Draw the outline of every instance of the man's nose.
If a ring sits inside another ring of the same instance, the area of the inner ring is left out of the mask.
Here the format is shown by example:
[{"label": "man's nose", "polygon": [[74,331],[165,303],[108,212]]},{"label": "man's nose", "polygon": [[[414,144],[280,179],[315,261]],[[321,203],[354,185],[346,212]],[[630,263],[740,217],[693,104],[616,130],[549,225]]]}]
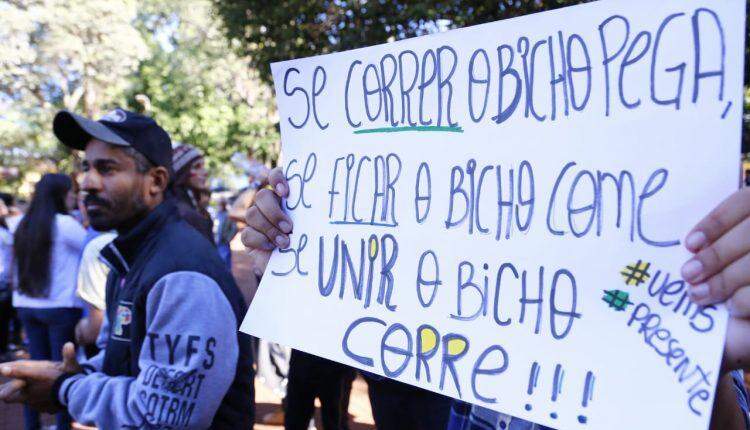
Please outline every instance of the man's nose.
[{"label": "man's nose", "polygon": [[93,169],[88,171],[84,174],[81,186],[82,190],[88,193],[92,191],[99,191],[101,188],[101,177]]}]

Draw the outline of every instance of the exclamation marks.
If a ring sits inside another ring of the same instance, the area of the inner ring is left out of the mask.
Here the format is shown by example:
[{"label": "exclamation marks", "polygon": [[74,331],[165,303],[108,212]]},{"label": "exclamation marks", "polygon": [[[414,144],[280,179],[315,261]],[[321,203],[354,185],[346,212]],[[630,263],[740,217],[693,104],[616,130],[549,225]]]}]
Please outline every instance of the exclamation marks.
[{"label": "exclamation marks", "polygon": [[[527,393],[529,396],[532,395],[537,385],[539,373],[539,365],[536,361],[532,365],[529,378]],[[531,404],[527,403],[524,408],[528,411],[532,410]]]},{"label": "exclamation marks", "polygon": [[[561,364],[555,365],[552,381],[551,401],[554,406],[562,394],[565,372]],[[586,409],[593,398],[594,384],[596,379],[592,371],[588,371],[585,378],[581,406]],[[533,395],[538,385],[540,372],[540,366],[537,362],[533,362],[530,370],[527,391],[528,396]],[[577,417],[579,423],[586,424],[588,420],[587,416],[582,414]],[[533,408],[530,401],[525,404],[525,411],[531,411]],[[558,419],[558,413],[554,411],[549,414],[552,419]]]},{"label": "exclamation marks", "polygon": [[[555,367],[553,381],[552,393],[551,398],[552,402],[556,402],[558,398],[562,391],[562,385],[565,372],[560,364],[557,364]],[[550,417],[556,420],[558,416],[556,412],[551,412]]]},{"label": "exclamation marks", "polygon": [[[588,406],[589,402],[593,400],[593,394],[595,379],[595,377],[591,371],[588,371],[586,375],[582,400],[581,404],[584,409]],[[579,415],[578,418],[579,423],[584,424],[587,422],[587,417],[584,415]]]}]

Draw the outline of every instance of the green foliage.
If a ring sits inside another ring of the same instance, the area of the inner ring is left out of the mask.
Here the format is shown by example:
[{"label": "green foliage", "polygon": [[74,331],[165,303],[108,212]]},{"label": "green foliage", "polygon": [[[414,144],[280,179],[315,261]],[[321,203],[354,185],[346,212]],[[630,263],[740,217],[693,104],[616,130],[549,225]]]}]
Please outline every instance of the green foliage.
[{"label": "green foliage", "polygon": [[[362,47],[430,33],[442,28],[457,28],[490,22],[592,1],[588,0],[420,0],[411,1],[397,0],[392,1],[378,0],[286,0],[270,3],[265,0],[213,0],[216,9],[223,20],[227,37],[244,41],[243,52],[251,57],[254,65],[261,73],[263,79],[270,82],[270,62],[310,56]],[[750,58],[750,26],[746,26],[745,38],[746,58]],[[745,85],[750,84],[750,61],[745,61]],[[747,2],[747,13],[750,17],[750,2]]]},{"label": "green foliage", "polygon": [[0,68],[0,162],[4,168],[11,167],[23,172],[46,169],[50,166],[71,167],[70,152],[60,147],[51,133],[51,119],[58,109],[67,109],[94,115],[107,108],[114,95],[122,91],[128,84],[127,77],[148,52],[140,33],[130,24],[135,17],[136,3],[129,0],[112,1],[98,0],[0,0]]},{"label": "green foliage", "polygon": [[275,156],[275,146],[279,138],[275,126],[270,89],[258,79],[256,72],[248,67],[247,60],[237,57],[224,38],[210,12],[210,3],[206,1],[193,1],[187,4],[166,2],[153,2],[159,13],[142,13],[141,21],[144,33],[159,35],[168,41],[151,40],[153,56],[141,63],[134,78],[135,84],[127,94],[128,103],[132,108],[143,111],[152,116],[171,133],[173,140],[191,144],[201,149],[206,156],[210,169],[215,173],[228,173],[230,156],[251,148],[262,154]]},{"label": "green foliage", "polygon": [[588,0],[512,0],[498,1],[476,0],[411,1],[321,0],[283,0],[272,4],[264,0],[237,0],[233,1],[213,0],[217,11],[224,21],[227,34],[232,39],[242,40],[244,52],[252,59],[252,63],[260,72],[263,79],[270,82],[270,63],[277,61],[341,51],[430,33],[442,28],[458,28],[586,2]]},{"label": "green foliage", "polygon": [[226,162],[233,153],[253,148],[270,158],[277,153],[278,137],[270,88],[261,82],[247,60],[236,55],[219,26],[209,0],[180,1],[176,0],[0,0],[0,99],[0,187],[15,189],[23,177],[3,178],[6,171],[35,172],[51,170],[73,170],[77,159],[53,137],[51,127],[53,115],[60,109],[67,109],[95,118],[115,106],[125,106],[154,116],[176,140],[194,144],[203,150],[214,173],[229,173],[232,164]]}]

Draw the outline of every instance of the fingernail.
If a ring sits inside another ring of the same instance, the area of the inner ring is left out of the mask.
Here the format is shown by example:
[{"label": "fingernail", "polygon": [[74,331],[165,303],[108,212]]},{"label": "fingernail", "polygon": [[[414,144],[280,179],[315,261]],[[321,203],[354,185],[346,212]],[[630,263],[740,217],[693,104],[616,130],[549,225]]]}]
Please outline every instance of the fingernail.
[{"label": "fingernail", "polygon": [[278,235],[275,239],[276,244],[280,247],[283,248],[287,246],[288,244],[288,239],[286,236]]},{"label": "fingernail", "polygon": [[263,272],[258,269],[254,269],[253,271],[256,277],[261,278],[263,274]]},{"label": "fingernail", "polygon": [[279,183],[280,184],[277,184],[275,188],[278,195],[281,196],[285,194],[286,188],[283,184]]},{"label": "fingernail", "polygon": [[708,297],[709,292],[709,288],[707,284],[699,284],[701,285],[691,286],[688,291],[691,298],[694,302],[698,302],[703,300]]},{"label": "fingernail", "polygon": [[11,368],[7,366],[2,366],[4,367],[0,368],[0,373],[7,376],[8,375],[11,373]]},{"label": "fingernail", "polygon": [[279,224],[280,229],[284,232],[287,233],[291,232],[292,228],[290,223],[286,221],[281,221]]},{"label": "fingernail", "polygon": [[685,241],[687,248],[691,250],[698,250],[702,248],[706,243],[707,239],[704,233],[700,231],[696,231],[689,234]]},{"label": "fingernail", "polygon": [[691,259],[686,263],[682,266],[681,272],[683,279],[688,280],[688,281],[696,278],[700,275],[703,270],[703,265],[699,260],[695,259]]}]

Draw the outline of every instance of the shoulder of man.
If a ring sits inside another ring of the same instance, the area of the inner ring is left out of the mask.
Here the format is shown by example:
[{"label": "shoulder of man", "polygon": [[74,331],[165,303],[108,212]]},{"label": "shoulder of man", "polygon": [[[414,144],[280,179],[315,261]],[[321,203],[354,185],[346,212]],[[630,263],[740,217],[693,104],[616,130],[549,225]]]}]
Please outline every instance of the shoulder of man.
[{"label": "shoulder of man", "polygon": [[174,272],[194,273],[198,276],[205,276],[214,280],[238,314],[243,314],[246,306],[232,275],[220,259],[217,250],[206,238],[184,221],[169,223],[160,233],[152,248],[145,257],[142,269],[141,279],[144,287],[149,288],[161,279]]},{"label": "shoulder of man", "polygon": [[210,217],[202,215],[199,211],[183,201],[178,201],[176,204],[179,216],[204,237],[212,241],[213,231],[213,223]]}]

